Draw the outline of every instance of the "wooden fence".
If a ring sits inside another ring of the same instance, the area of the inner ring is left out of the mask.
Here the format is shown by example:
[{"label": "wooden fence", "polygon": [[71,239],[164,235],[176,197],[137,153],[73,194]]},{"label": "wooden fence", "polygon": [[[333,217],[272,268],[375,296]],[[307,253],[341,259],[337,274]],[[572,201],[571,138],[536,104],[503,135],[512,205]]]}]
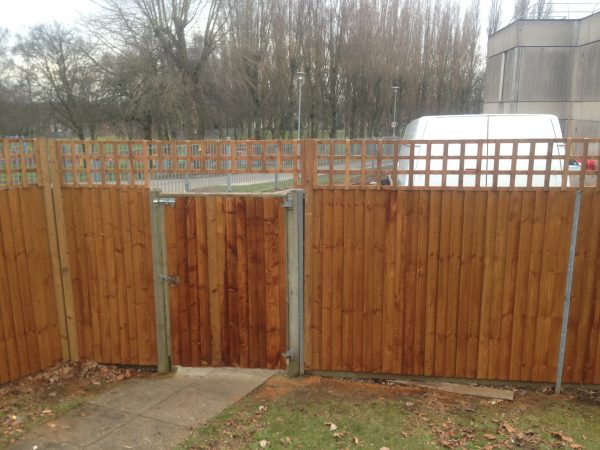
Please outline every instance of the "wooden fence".
[{"label": "wooden fence", "polygon": [[165,208],[168,272],[179,276],[179,283],[169,289],[172,357],[174,363],[188,366],[221,365],[245,367],[285,368],[285,361],[282,356],[287,344],[286,276],[285,259],[285,231],[284,210],[281,206],[282,197],[232,196],[195,196],[191,197],[177,197],[175,208]]},{"label": "wooden fence", "polygon": [[[153,176],[216,173],[287,173],[305,192],[305,356],[307,369],[552,382],[555,376],[574,197],[581,194],[582,200],[564,372],[565,382],[600,383],[600,240],[600,140],[450,142],[364,141],[91,142],[0,139],[0,252],[0,383],[67,359],[91,358],[108,363],[154,365],[158,360],[153,278],[167,274],[153,272],[149,183]],[[287,349],[285,230],[280,197],[178,196],[175,209],[165,208],[168,274],[180,276],[180,285],[169,288],[172,352],[175,364],[283,367],[282,352]],[[465,150],[464,156],[439,153],[453,145]],[[520,150],[539,146],[547,152],[525,156]]]},{"label": "wooden fence", "polygon": [[68,240],[68,251],[80,358],[106,363],[133,365],[157,365],[154,296],[149,204],[149,191],[145,189],[106,187],[83,187],[79,189],[62,189],[64,204],[64,215]]},{"label": "wooden fence", "polygon": [[[312,243],[309,252],[311,279],[306,314],[306,369],[527,381],[554,381],[556,373],[574,197],[574,192],[548,191],[369,191],[361,190],[323,189],[314,192],[312,220],[306,226],[312,228]],[[598,267],[599,193],[585,193],[576,260],[573,305],[569,329],[565,382],[600,383],[600,364]]]},{"label": "wooden fence", "polygon": [[28,188],[9,190],[0,190],[0,253],[2,257],[0,261],[0,384],[50,366],[63,359],[57,311],[57,300],[53,286],[53,269],[48,227],[45,214],[46,206],[42,188],[33,186]]}]

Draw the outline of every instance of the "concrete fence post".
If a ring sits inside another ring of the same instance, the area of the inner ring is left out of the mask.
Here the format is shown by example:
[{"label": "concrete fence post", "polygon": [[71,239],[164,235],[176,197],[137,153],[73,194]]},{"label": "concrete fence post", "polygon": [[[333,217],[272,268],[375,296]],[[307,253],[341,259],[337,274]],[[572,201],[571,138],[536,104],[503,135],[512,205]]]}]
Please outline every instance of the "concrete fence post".
[{"label": "concrete fence post", "polygon": [[166,246],[164,218],[164,205],[169,203],[163,203],[159,196],[159,191],[150,191],[150,198],[151,231],[152,249],[154,290],[155,302],[156,324],[157,365],[159,373],[165,373],[171,370],[169,318],[168,285],[169,278],[167,275]]},{"label": "concrete fence post", "polygon": [[304,372],[304,191],[296,190],[288,193],[284,206],[287,208],[286,214],[287,280],[288,332],[288,349],[285,355],[288,359],[288,376],[301,376]]}]

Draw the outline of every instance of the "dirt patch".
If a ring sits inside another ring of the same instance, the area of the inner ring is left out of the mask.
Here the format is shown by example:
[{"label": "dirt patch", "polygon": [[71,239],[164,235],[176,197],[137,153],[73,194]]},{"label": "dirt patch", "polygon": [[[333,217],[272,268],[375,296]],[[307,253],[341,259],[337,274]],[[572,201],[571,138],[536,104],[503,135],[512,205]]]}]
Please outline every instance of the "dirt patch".
[{"label": "dirt patch", "polygon": [[53,418],[79,405],[84,401],[108,389],[114,384],[133,377],[146,376],[151,375],[151,371],[143,369],[120,368],[113,366],[101,365],[91,361],[61,364],[46,370],[0,386],[0,448],[14,441],[23,433],[40,423],[51,422]]},{"label": "dirt patch", "polygon": [[401,386],[396,384],[371,380],[360,380],[333,378],[314,376],[307,376],[300,378],[291,378],[282,375],[272,377],[251,395],[254,400],[272,400],[291,393],[304,397],[312,401],[329,400],[339,397],[351,396],[357,398],[371,399],[376,398],[385,398],[392,399],[401,396],[415,396],[423,394],[425,390],[420,388]]}]

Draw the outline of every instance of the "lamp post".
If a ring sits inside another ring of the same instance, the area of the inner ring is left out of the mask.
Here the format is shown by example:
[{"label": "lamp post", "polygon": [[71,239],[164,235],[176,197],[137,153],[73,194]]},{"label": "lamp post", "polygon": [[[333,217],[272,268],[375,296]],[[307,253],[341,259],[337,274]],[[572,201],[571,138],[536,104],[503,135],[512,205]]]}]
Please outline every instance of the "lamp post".
[{"label": "lamp post", "polygon": [[394,94],[394,103],[393,116],[393,120],[391,125],[393,130],[393,137],[396,137],[396,129],[397,125],[396,118],[397,98],[398,90],[399,92],[399,88],[398,86],[394,86],[392,87]]},{"label": "lamp post", "polygon": [[301,126],[301,114],[302,92],[302,87],[304,82],[305,72],[299,71],[295,74],[295,78],[299,88],[298,95],[298,116],[297,139],[300,140]]}]

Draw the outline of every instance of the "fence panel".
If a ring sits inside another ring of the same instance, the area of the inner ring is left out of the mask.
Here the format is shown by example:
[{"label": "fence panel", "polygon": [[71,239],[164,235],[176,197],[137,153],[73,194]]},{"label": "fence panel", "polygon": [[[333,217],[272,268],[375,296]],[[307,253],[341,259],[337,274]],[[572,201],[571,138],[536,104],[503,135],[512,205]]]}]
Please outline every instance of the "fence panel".
[{"label": "fence panel", "polygon": [[[320,189],[315,191],[312,218],[306,227],[312,227],[312,246],[310,254],[312,271],[310,310],[307,315],[306,336],[311,353],[307,358],[307,369],[528,381],[551,381],[555,379],[574,192],[562,191],[395,191]],[[577,280],[586,290],[586,307],[590,309],[597,294],[590,286],[598,281],[594,266]],[[597,227],[589,230],[597,248]],[[582,329],[584,340],[590,334]],[[593,201],[586,197],[590,210]],[[576,318],[570,328],[577,328]]]},{"label": "fence panel", "polygon": [[282,197],[232,196],[207,196],[176,197],[176,208],[165,208],[165,221],[169,274],[179,275],[179,284],[169,289],[172,359],[174,364],[189,366],[228,366],[274,368],[285,368],[285,361],[282,356],[287,344],[286,277],[285,256],[285,210],[281,207]]},{"label": "fence panel", "polygon": [[48,230],[45,213],[44,191],[38,185],[14,189],[0,189],[0,252],[2,256],[0,263],[0,384],[48,367],[62,360],[60,337],[57,315],[57,300],[55,296]]},{"label": "fence panel", "polygon": [[564,378],[565,382],[600,384],[600,208],[600,192],[583,192],[575,262],[574,276],[565,357],[565,367]]},{"label": "fence panel", "polygon": [[149,190],[143,189],[108,187],[82,187],[78,189],[63,188],[64,210],[68,241],[80,357],[104,363],[146,365],[157,364],[156,349],[155,314],[149,205]]}]

